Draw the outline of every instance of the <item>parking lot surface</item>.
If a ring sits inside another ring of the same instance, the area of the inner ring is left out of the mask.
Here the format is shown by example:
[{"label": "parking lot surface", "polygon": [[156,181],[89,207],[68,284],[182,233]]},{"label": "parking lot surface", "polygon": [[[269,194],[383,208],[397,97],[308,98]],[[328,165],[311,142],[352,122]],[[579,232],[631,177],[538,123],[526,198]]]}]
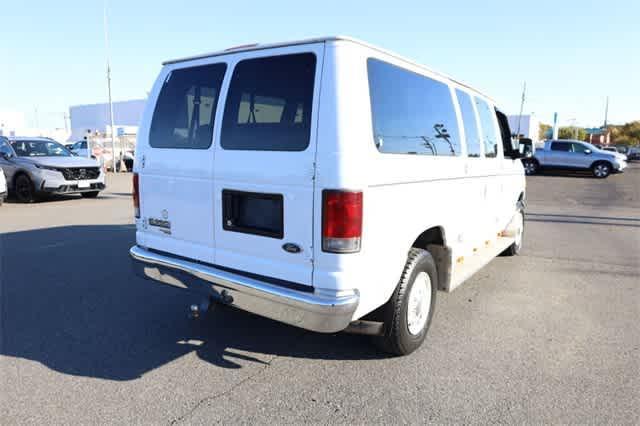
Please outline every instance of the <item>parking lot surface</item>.
[{"label": "parking lot surface", "polygon": [[639,424],[640,412],[640,165],[632,165],[625,173],[600,180],[581,175],[538,175],[527,178],[528,200],[524,252],[517,258],[497,258],[451,294],[439,293],[434,320],[424,346],[410,357],[394,358],[378,352],[366,337],[343,334],[319,335],[223,307],[197,322],[187,319],[187,306],[197,299],[181,291],[132,276],[127,249],[134,244],[130,174],[110,176],[107,191],[95,200],[67,197],[29,205],[8,203],[0,208],[0,424],[137,423],[361,423],[534,423]]}]

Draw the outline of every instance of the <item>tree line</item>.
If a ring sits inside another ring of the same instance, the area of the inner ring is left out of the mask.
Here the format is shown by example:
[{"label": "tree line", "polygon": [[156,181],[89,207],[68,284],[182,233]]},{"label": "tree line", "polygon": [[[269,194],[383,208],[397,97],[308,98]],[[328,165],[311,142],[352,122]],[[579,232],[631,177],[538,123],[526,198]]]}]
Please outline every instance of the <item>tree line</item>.
[{"label": "tree line", "polygon": [[[615,145],[640,146],[640,120],[636,120],[620,125],[608,125],[607,128],[611,134],[611,144]],[[588,136],[587,132],[584,128],[565,126],[559,128],[558,135],[560,139],[568,139],[587,140]],[[540,123],[539,128],[539,139],[546,139],[551,130],[551,126],[544,123]]]}]

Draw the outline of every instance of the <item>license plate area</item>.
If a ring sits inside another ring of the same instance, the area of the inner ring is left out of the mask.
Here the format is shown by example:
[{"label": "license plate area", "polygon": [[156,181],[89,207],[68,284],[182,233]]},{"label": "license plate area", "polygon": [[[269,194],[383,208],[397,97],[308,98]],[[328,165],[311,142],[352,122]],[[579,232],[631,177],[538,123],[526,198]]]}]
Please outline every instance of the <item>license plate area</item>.
[{"label": "license plate area", "polygon": [[222,191],[223,229],[227,231],[256,235],[280,239],[284,237],[283,210],[283,196],[280,194],[271,194],[239,191],[226,189]]},{"label": "license plate area", "polygon": [[90,188],[90,182],[88,181],[78,181],[78,188],[83,189]]}]

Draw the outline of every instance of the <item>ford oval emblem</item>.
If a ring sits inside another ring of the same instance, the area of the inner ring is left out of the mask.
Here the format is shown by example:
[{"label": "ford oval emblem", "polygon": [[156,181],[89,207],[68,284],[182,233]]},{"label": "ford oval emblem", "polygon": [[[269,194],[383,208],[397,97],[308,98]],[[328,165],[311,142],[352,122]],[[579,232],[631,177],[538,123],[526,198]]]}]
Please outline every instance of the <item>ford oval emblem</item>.
[{"label": "ford oval emblem", "polygon": [[293,253],[299,253],[303,250],[297,245],[292,243],[285,243],[282,247],[286,252]]}]

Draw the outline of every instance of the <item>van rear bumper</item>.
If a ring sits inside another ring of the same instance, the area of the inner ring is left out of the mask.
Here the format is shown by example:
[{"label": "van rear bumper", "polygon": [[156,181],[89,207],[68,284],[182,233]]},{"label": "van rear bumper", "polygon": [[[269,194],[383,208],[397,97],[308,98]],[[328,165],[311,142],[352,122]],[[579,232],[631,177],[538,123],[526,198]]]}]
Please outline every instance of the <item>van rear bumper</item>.
[{"label": "van rear bumper", "polygon": [[236,274],[210,266],[155,252],[136,245],[130,249],[134,271],[137,275],[179,288],[208,293],[221,302],[252,313],[315,332],[331,333],[341,331],[348,326],[358,305],[359,297],[356,292],[345,295],[329,295],[303,292],[281,287],[255,279]]}]

